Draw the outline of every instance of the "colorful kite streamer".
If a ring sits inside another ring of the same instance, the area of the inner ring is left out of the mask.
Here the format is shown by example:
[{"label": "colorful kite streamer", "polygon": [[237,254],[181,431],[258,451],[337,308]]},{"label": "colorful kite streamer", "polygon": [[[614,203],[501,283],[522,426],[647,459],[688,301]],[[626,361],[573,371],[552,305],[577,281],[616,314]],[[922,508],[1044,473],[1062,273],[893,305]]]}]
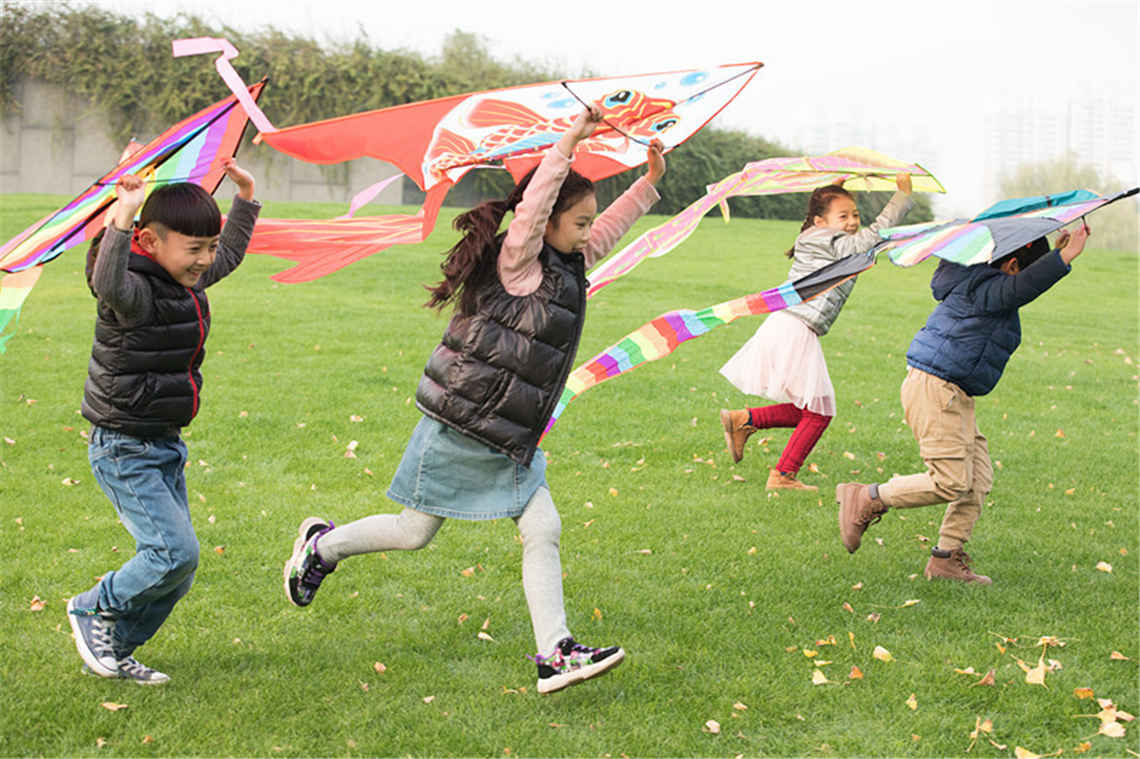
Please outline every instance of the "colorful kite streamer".
[{"label": "colorful kite streamer", "polygon": [[875,252],[887,252],[893,263],[905,267],[913,266],[933,256],[966,266],[993,261],[1106,205],[1140,192],[1140,188],[1132,188],[1110,196],[1101,196],[1087,190],[1076,190],[1065,193],[1001,201],[969,220],[935,221],[883,229],[879,233],[885,240],[876,247]]},{"label": "colorful kite streamer", "polygon": [[[21,307],[39,276],[39,269],[68,249],[91,240],[103,227],[116,202],[115,185],[119,178],[128,173],[140,176],[148,182],[148,191],[164,182],[194,181],[213,193],[224,175],[223,159],[235,155],[247,121],[245,113],[232,95],[170,127],[152,141],[130,152],[113,170],[96,180],[89,188],[63,207],[39,220],[0,247],[0,335],[10,325],[14,325]],[[249,87],[248,97],[255,102],[264,87],[264,80]],[[0,337],[0,353],[11,335]]]},{"label": "colorful kite streamer", "polygon": [[701,336],[713,329],[730,323],[741,317],[774,312],[814,298],[868,269],[874,264],[875,256],[869,252],[846,257],[793,282],[787,282],[775,288],[744,296],[696,311],[685,309],[668,312],[642,326],[571,372],[559,401],[545,428],[543,437],[549,432],[569,403],[582,393],[594,386],[670,354],[682,343]]},{"label": "colorful kite streamer", "polygon": [[646,232],[620,251],[607,258],[590,272],[590,296],[630,271],[648,257],[660,257],[674,249],[694,232],[702,219],[712,208],[719,206],[727,223],[729,217],[728,198],[797,192],[809,192],[818,187],[841,183],[849,191],[894,191],[895,177],[903,172],[911,174],[914,189],[921,192],[946,192],[938,180],[919,164],[910,164],[864,148],[849,147],[819,156],[779,157],[749,163],[741,170],[708,187],[707,193],[668,221]]}]

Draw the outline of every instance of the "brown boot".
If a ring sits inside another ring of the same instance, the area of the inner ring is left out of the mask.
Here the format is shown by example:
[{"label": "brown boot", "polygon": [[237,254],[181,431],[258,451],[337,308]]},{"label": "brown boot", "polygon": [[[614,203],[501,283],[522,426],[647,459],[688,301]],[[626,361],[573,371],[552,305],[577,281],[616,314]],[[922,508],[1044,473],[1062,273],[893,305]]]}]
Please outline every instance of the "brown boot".
[{"label": "brown boot", "polygon": [[781,473],[778,469],[770,469],[770,473],[767,482],[766,489],[771,490],[786,489],[806,491],[818,491],[818,487],[807,485],[799,481],[794,475]]},{"label": "brown boot", "polygon": [[969,583],[976,583],[982,585],[992,585],[992,580],[987,576],[976,574],[968,566],[971,562],[971,558],[960,548],[946,551],[935,547],[925,568],[924,575],[927,580],[938,579],[949,579]]},{"label": "brown boot", "polygon": [[862,536],[870,524],[880,521],[881,517],[889,508],[878,499],[872,499],[869,485],[858,483],[843,483],[836,486],[836,500],[839,504],[838,520],[842,542],[850,553],[854,553],[860,546]]},{"label": "brown boot", "polygon": [[746,409],[738,410],[721,409],[720,416],[727,446],[733,457],[734,462],[738,463],[742,460],[745,442],[757,429],[751,422],[750,412]]}]

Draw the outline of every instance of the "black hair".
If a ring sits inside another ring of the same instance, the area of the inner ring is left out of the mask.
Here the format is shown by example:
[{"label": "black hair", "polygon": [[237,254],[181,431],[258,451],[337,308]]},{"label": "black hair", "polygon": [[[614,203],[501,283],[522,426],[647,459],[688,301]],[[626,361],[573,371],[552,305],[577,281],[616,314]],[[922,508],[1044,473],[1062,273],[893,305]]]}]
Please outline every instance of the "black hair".
[{"label": "black hair", "polygon": [[[444,278],[434,286],[425,286],[431,295],[425,307],[443,309],[447,303],[458,300],[457,310],[468,317],[477,310],[477,296],[483,285],[497,276],[496,268],[498,252],[496,240],[502,221],[508,211],[513,212],[520,201],[535,172],[536,167],[522,177],[506,199],[484,202],[453,219],[453,227],[463,233],[463,237],[448,252],[447,256],[440,266]],[[551,221],[556,220],[561,213],[595,190],[592,181],[574,171],[570,170],[560,189],[550,216]]]},{"label": "black hair", "polygon": [[[805,220],[801,228],[800,233],[812,227],[816,216],[824,216],[833,200],[838,197],[844,197],[854,200],[851,194],[840,185],[831,184],[816,188],[812,193],[809,199],[808,208]],[[794,245],[784,253],[789,258],[794,258]]]},{"label": "black hair", "polygon": [[138,227],[143,230],[153,223],[190,237],[213,237],[220,233],[222,223],[220,210],[214,198],[200,185],[187,182],[179,182],[161,186],[152,191],[142,207]]},{"label": "black hair", "polygon": [[1042,236],[1011,253],[994,260],[989,264],[993,268],[998,269],[1008,260],[1012,258],[1018,261],[1019,269],[1024,270],[1051,250],[1046,236]]}]

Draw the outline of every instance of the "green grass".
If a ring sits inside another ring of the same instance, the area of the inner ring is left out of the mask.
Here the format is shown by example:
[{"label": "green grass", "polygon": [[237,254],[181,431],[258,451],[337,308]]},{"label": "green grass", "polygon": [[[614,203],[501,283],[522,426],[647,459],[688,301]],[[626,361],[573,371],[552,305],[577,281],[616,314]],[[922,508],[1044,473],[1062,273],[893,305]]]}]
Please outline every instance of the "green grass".
[{"label": "green grass", "polygon": [[[734,467],[724,448],[716,411],[748,401],[716,373],[761,321],[741,320],[574,401],[546,442],[550,485],[562,516],[566,599],[571,628],[586,643],[624,645],[629,660],[606,678],[544,698],[534,692],[533,639],[520,582],[520,549],[513,522],[449,523],[423,552],[361,556],[343,563],[309,610],[293,609],[282,596],[280,572],[301,518],[320,513],[341,522],[398,508],[383,495],[418,415],[411,399],[425,360],[446,322],[419,305],[454,234],[443,220],[426,245],[388,250],[314,283],[283,287],[268,279],[284,262],[251,255],[237,274],[210,291],[214,312],[201,414],[188,430],[190,502],[203,552],[196,585],[139,658],[174,677],[166,687],[149,689],[82,676],[65,617],[64,600],[131,556],[132,542],[90,474],[79,409],[95,306],[84,286],[80,250],[47,266],[0,364],[0,604],[6,632],[0,664],[1,755],[236,756],[940,756],[965,754],[977,717],[992,719],[997,748],[982,736],[970,756],[1012,756],[1016,745],[1043,754],[1091,742],[1094,756],[1123,756],[1138,749],[1136,722],[1122,740],[1097,735],[1096,705],[1073,696],[1078,686],[1140,714],[1138,630],[1137,257],[1090,249],[1060,285],[1023,311],[1024,341],[995,392],[978,400],[979,421],[996,462],[996,483],[970,546],[978,570],[995,578],[990,589],[924,582],[920,574],[943,512],[939,507],[889,513],[852,557],[839,544],[832,493],[837,482],[920,470],[917,446],[902,423],[898,396],[909,340],[930,311],[929,264],[905,271],[884,262],[864,275],[825,345],[841,411],[810,459],[820,494],[766,494],[763,483],[788,434],[777,430]],[[679,251],[644,266],[591,301],[580,361],[667,309],[704,306],[781,282],[794,223],[709,219]],[[0,211],[0,239],[6,239],[64,199],[7,195]],[[1036,665],[1041,635],[1065,641],[1045,655],[1063,664],[1040,686],[1027,684],[1015,658]],[[342,208],[272,204],[265,214],[332,216]],[[806,648],[817,651],[830,684],[814,685]],[[876,644],[892,652],[893,663],[871,658]],[[970,687],[992,667],[997,685]],[[475,637],[486,619],[494,643]],[[129,704],[112,713],[101,702]]]}]

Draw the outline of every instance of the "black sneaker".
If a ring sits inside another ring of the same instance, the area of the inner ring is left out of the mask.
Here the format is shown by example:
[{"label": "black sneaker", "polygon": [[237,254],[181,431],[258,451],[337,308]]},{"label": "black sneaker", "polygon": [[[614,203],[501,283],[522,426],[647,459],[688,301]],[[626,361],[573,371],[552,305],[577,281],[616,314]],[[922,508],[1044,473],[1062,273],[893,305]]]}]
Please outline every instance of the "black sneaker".
[{"label": "black sneaker", "polygon": [[325,576],[335,570],[336,565],[327,563],[317,554],[316,544],[319,537],[333,528],[334,523],[315,517],[309,517],[302,522],[298,530],[299,536],[295,542],[292,555],[284,567],[284,586],[287,598],[294,606],[303,607],[310,604]]},{"label": "black sneaker", "polygon": [[538,671],[537,689],[539,693],[550,693],[603,674],[621,663],[625,655],[624,650],[616,646],[604,648],[591,648],[578,643],[570,636],[560,641],[551,655],[530,657],[536,662]]},{"label": "black sneaker", "polygon": [[113,621],[98,610],[97,606],[98,586],[69,599],[67,606],[68,619],[73,632],[77,650],[82,659],[92,673],[105,678],[114,678],[119,676],[118,663],[112,648],[112,635]]}]

